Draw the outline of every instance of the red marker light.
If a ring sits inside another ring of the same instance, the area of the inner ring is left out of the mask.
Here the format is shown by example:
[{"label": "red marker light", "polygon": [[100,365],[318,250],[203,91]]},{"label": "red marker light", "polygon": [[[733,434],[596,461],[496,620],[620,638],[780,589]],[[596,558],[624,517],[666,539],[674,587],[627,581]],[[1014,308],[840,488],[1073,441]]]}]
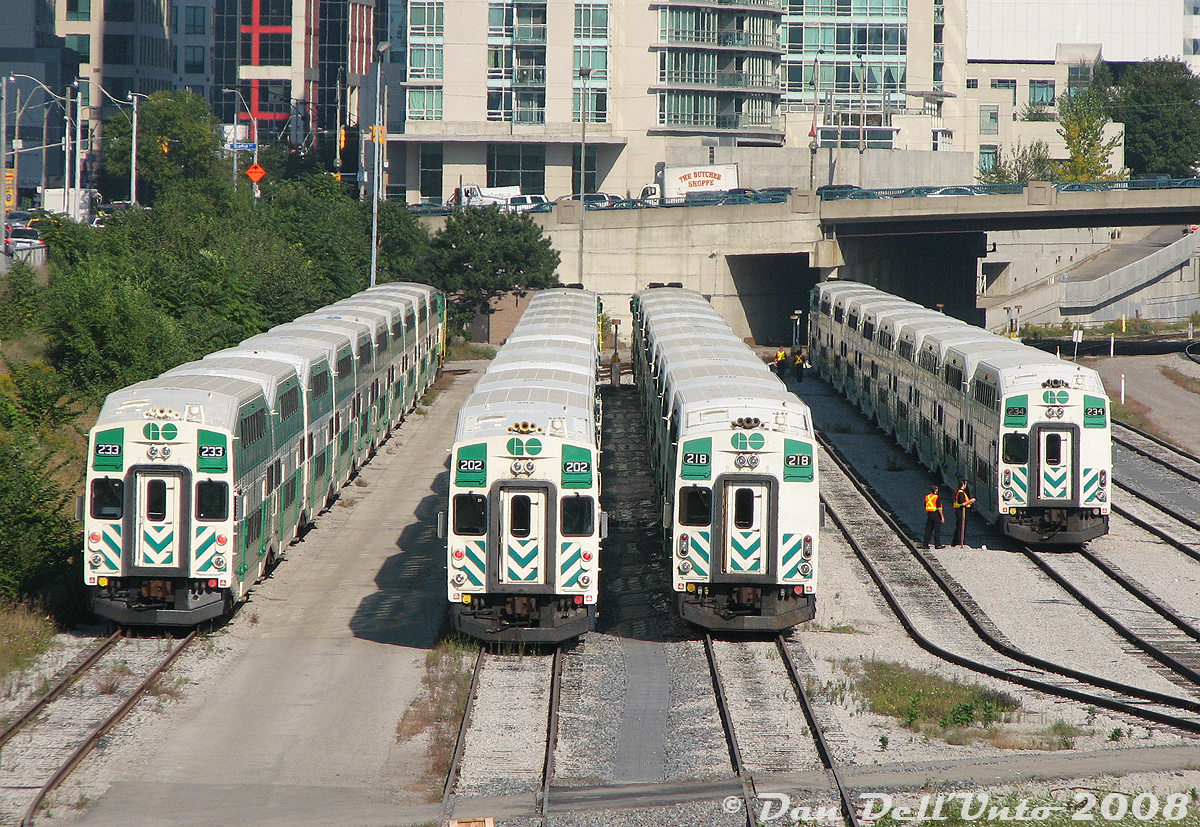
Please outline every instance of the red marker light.
[{"label": "red marker light", "polygon": [[582,554],[582,559],[585,561],[591,561],[593,554],[589,551],[584,551]]},{"label": "red marker light", "polygon": [[90,534],[89,539],[92,543],[99,543],[101,539],[101,536],[99,532],[94,532]]},{"label": "red marker light", "polygon": [[582,605],[584,601],[583,595],[574,595],[574,601],[576,605]]},{"label": "red marker light", "polygon": [[215,579],[212,579],[208,580],[208,586],[211,588],[216,588],[218,585],[218,581]]},{"label": "red marker light", "polygon": [[216,539],[217,545],[224,546],[227,542],[227,538],[224,534],[219,534]]},{"label": "red marker light", "polygon": [[793,587],[794,593],[798,595],[803,594],[804,588],[802,585],[797,585]]},{"label": "red marker light", "polygon": [[460,549],[456,549],[453,554],[455,559],[463,559],[465,553]]}]

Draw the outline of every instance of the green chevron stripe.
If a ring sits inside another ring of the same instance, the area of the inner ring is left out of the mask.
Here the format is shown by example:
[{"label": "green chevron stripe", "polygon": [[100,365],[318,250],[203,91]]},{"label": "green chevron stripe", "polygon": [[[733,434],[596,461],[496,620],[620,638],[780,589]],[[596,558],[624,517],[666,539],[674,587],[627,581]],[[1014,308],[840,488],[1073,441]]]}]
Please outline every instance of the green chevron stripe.
[{"label": "green chevron stripe", "polygon": [[508,550],[508,556],[510,560],[516,563],[523,568],[531,564],[537,556],[539,550],[537,545],[532,546],[528,554],[523,556],[520,550],[513,545],[509,545]]},{"label": "green chevron stripe", "polygon": [[169,547],[173,542],[173,531],[166,534],[162,540],[155,540],[148,531],[144,531],[144,542],[156,552],[161,553]]}]

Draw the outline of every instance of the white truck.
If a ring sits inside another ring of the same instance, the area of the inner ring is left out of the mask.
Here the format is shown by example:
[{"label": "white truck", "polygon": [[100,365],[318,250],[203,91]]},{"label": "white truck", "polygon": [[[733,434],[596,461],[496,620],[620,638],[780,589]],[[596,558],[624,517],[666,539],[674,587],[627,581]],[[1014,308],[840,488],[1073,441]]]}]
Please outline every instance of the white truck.
[{"label": "white truck", "polygon": [[492,187],[487,188],[471,184],[467,184],[456,188],[446,203],[447,206],[486,206],[490,205],[507,206],[511,197],[521,195],[521,190],[519,186]]},{"label": "white truck", "polygon": [[680,203],[679,199],[686,200],[688,196],[704,195],[709,193],[724,192],[738,187],[738,167],[736,163],[695,166],[663,167],[660,178],[655,183],[646,185],[642,190],[641,198],[652,203],[662,203],[674,201]]}]

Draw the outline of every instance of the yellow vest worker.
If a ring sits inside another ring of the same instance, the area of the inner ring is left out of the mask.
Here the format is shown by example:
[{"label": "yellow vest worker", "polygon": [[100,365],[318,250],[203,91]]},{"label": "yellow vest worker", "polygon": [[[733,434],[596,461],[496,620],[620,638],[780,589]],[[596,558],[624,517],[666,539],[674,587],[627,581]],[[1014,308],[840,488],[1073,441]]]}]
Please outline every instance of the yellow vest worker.
[{"label": "yellow vest worker", "polygon": [[944,522],[944,515],[938,491],[940,487],[934,483],[924,501],[927,518],[925,526],[924,541],[924,548],[930,548],[930,539],[933,539],[936,548],[942,548],[940,537],[941,527]]}]

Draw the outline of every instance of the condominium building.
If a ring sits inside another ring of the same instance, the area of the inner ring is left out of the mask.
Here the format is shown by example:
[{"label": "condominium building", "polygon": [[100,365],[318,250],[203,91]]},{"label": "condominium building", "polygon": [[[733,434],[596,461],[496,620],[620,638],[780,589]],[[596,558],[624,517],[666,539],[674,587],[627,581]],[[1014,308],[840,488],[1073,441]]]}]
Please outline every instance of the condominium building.
[{"label": "condominium building", "polygon": [[440,201],[461,182],[487,186],[520,185],[524,191],[557,195],[578,191],[586,119],[586,188],[634,195],[675,152],[699,148],[776,147],[807,151],[811,142],[823,148],[860,140],[859,124],[865,124],[870,147],[944,149],[952,143],[940,122],[945,104],[962,85],[965,62],[965,0],[585,0],[567,4],[533,0],[410,0],[405,6],[389,6],[390,65],[403,65],[398,78],[394,68],[384,76],[399,85],[389,117],[392,185],[402,182],[409,201]]}]

